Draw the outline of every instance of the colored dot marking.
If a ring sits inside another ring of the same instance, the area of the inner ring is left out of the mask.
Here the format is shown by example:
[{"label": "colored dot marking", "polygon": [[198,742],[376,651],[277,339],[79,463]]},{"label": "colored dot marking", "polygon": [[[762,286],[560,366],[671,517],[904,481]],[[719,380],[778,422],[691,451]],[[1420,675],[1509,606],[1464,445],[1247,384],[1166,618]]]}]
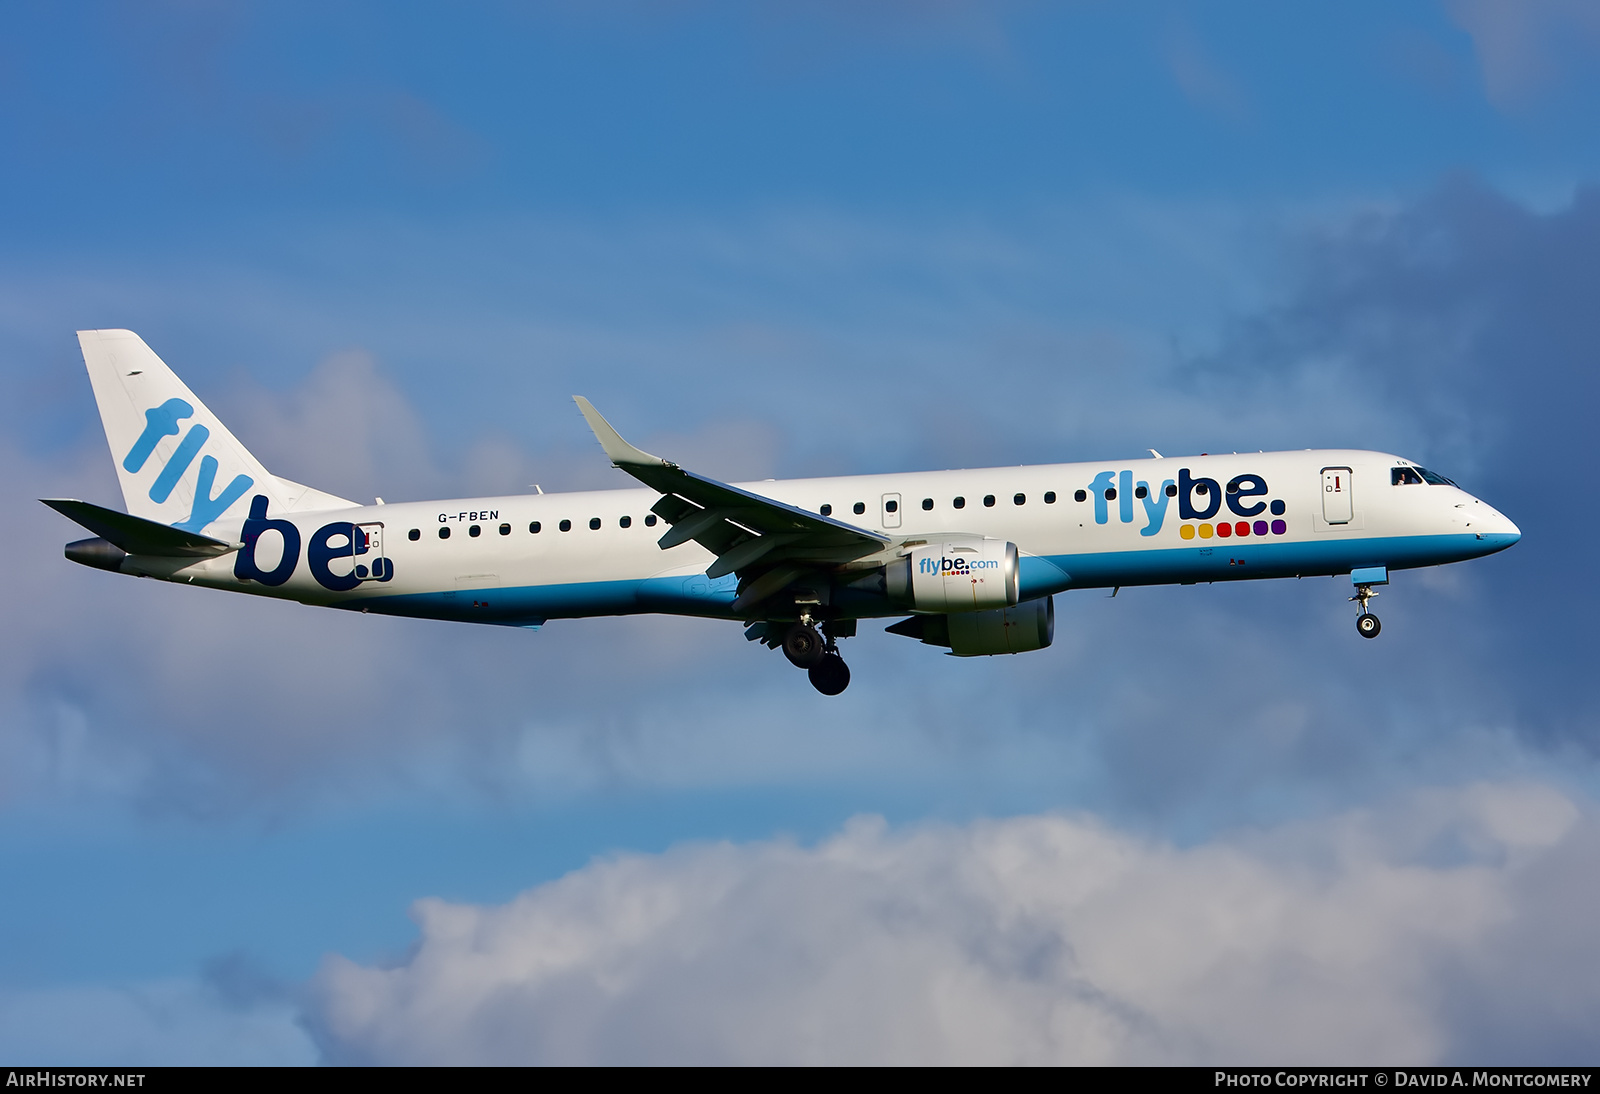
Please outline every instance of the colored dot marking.
[{"label": "colored dot marking", "polygon": [[1233,529],[1231,524],[1227,522],[1221,522],[1215,527],[1216,535],[1221,538],[1228,538],[1232,535]]},{"label": "colored dot marking", "polygon": [[1286,534],[1287,528],[1286,522],[1282,520],[1273,520],[1271,526],[1271,530],[1274,535],[1281,535]]},{"label": "colored dot marking", "polygon": [[1201,523],[1198,529],[1199,534],[1202,539],[1208,539],[1212,538],[1213,532],[1213,528],[1211,524],[1207,523]]},{"label": "colored dot marking", "polygon": [[1193,526],[1185,524],[1180,526],[1179,530],[1181,538],[1186,540],[1193,539],[1195,535],[1195,530]]}]

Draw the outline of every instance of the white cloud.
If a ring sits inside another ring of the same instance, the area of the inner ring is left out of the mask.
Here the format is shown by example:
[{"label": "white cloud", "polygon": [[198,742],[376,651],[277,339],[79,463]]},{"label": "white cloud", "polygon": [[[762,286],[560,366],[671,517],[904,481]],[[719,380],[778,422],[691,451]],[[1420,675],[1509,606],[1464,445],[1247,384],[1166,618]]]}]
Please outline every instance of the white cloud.
[{"label": "white cloud", "polygon": [[[1179,848],[1111,829],[1090,818],[1047,815],[897,831],[864,817],[814,849],[783,842],[700,845],[602,860],[497,907],[420,900],[413,909],[422,934],[409,957],[389,968],[329,958],[315,982],[312,1025],[331,1059],[402,1064],[479,1062],[1432,1063],[1484,1049],[1463,1044],[1463,1031],[1556,994],[1578,1026],[1600,1014],[1596,957],[1575,926],[1553,930],[1536,921],[1552,906],[1592,906],[1600,844],[1594,819],[1547,785],[1484,785],[1415,793],[1389,807]],[[1558,968],[1551,979],[1504,974],[1525,967]]]}]

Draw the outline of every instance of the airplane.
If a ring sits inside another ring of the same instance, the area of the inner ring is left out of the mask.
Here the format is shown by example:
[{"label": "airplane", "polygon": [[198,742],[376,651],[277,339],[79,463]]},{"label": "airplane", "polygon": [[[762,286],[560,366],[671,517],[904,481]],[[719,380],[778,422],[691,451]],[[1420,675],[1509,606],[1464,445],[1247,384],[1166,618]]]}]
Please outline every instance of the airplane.
[{"label": "airplane", "polygon": [[1055,595],[1069,590],[1349,574],[1360,635],[1375,639],[1382,627],[1368,604],[1393,571],[1457,562],[1505,550],[1521,538],[1516,524],[1453,482],[1402,457],[1359,450],[1237,453],[1077,463],[723,484],[628,444],[584,397],[573,397],[607,457],[641,488],[364,505],[270,474],[136,333],[120,329],[77,332],[127,512],[72,499],[41,499],[95,535],[65,545],[67,559],[104,570],[369,613],[534,628],[561,618],[657,613],[740,621],[747,639],[781,651],[825,696],[844,692],[851,675],[837,648],[864,620],[895,619],[885,630],[965,657],[1023,653],[1051,646]]}]

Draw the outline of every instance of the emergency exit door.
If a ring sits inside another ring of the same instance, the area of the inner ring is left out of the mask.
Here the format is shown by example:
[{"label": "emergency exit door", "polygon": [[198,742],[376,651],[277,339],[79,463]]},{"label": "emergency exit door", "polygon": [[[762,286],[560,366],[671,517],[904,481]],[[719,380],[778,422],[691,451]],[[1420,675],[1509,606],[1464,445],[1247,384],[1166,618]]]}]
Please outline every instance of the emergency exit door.
[{"label": "emergency exit door", "polygon": [[901,495],[897,493],[884,493],[881,500],[881,519],[883,528],[899,528],[901,524]]}]

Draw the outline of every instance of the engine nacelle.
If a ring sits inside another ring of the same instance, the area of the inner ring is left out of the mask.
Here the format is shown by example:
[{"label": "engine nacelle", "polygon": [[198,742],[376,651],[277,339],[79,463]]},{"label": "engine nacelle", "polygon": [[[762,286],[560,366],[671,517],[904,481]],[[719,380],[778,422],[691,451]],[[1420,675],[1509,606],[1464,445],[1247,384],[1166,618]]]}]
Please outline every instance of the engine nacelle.
[{"label": "engine nacelle", "polygon": [[1052,644],[1054,619],[1053,598],[1048,596],[1005,608],[947,616],[949,642],[952,654],[963,657],[1021,653],[1045,648]]},{"label": "engine nacelle", "polygon": [[1046,648],[1053,642],[1053,597],[1045,596],[1002,608],[942,615],[916,615],[888,627],[888,632],[918,639],[925,644],[948,647],[953,655],[963,657],[1021,653]]},{"label": "engine nacelle", "polygon": [[968,537],[935,541],[919,547],[885,568],[886,590],[892,602],[917,611],[949,613],[970,613],[1016,605],[1019,598],[1019,567],[1017,546],[1009,542]]}]

